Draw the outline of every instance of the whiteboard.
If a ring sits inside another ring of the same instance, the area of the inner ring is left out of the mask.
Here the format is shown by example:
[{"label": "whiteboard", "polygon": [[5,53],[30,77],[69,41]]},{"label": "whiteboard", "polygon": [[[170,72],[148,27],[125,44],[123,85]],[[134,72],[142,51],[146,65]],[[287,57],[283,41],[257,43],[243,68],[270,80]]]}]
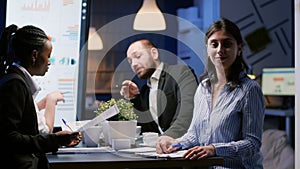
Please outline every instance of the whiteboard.
[{"label": "whiteboard", "polygon": [[6,13],[6,25],[15,24],[19,27],[22,27],[26,25],[34,25],[44,30],[47,35],[51,37],[53,48],[50,60],[51,64],[47,73],[43,76],[39,76],[33,77],[41,88],[41,90],[35,99],[38,100],[44,97],[50,92],[59,90],[65,93],[65,102],[59,102],[56,107],[55,122],[54,126],[60,126],[62,118],[68,121],[74,121],[76,120],[78,96],[78,75],[80,48],[81,26],[82,19],[84,19],[82,13],[86,4],[83,0],[21,0],[7,0]]}]

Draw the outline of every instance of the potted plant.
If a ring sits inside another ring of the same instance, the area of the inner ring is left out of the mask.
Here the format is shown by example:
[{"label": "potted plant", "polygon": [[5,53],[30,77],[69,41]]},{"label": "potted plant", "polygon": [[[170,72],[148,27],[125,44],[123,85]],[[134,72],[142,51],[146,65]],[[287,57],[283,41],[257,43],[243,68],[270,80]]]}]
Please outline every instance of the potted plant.
[{"label": "potted plant", "polygon": [[111,99],[105,102],[100,102],[98,106],[97,110],[93,111],[98,115],[102,113],[112,106],[116,104],[120,112],[116,115],[108,119],[110,121],[125,121],[136,120],[138,117],[135,113],[133,109],[133,103],[132,103],[129,101],[124,99],[120,99],[116,101],[114,98]]},{"label": "potted plant", "polygon": [[127,100],[123,99],[121,99],[117,100],[113,98],[105,102],[100,102],[97,109],[98,110],[93,111],[98,115],[102,113],[108,109],[112,106],[116,104],[120,112],[116,115],[110,118],[106,121],[102,123],[104,137],[106,144],[111,145],[112,143],[112,139],[130,139],[131,144],[135,143],[136,132],[137,120],[138,116],[136,114],[133,109],[133,103]]}]

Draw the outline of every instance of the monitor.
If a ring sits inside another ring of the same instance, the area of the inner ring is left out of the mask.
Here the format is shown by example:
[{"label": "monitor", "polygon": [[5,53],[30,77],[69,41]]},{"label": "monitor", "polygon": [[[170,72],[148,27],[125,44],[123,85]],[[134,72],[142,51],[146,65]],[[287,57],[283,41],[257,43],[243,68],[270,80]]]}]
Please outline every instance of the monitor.
[{"label": "monitor", "polygon": [[295,94],[295,68],[263,68],[262,73],[262,90],[264,95],[267,96],[294,96]]}]

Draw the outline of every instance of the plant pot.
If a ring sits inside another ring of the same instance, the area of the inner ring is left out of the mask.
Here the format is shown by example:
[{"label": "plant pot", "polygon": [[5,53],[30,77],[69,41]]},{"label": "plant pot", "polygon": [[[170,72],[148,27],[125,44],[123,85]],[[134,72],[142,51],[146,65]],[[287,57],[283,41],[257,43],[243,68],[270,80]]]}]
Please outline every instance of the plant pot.
[{"label": "plant pot", "polygon": [[105,142],[109,144],[107,145],[112,145],[112,139],[130,139],[130,143],[133,144],[135,144],[136,132],[137,121],[136,120],[132,120],[130,121],[106,121],[102,123],[103,129],[103,133]]}]

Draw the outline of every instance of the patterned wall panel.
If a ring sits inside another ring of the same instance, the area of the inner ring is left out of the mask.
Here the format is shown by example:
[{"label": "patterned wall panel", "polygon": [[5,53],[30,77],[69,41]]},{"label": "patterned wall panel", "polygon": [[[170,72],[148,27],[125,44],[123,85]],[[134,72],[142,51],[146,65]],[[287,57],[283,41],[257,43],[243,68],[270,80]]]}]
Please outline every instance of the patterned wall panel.
[{"label": "patterned wall panel", "polygon": [[[293,44],[293,13],[292,0],[220,0],[220,16],[230,19],[236,23],[240,28],[245,40],[244,57],[247,62],[253,69],[253,73],[260,76],[262,68],[267,67],[294,67]],[[245,37],[250,37],[247,41]]]}]

